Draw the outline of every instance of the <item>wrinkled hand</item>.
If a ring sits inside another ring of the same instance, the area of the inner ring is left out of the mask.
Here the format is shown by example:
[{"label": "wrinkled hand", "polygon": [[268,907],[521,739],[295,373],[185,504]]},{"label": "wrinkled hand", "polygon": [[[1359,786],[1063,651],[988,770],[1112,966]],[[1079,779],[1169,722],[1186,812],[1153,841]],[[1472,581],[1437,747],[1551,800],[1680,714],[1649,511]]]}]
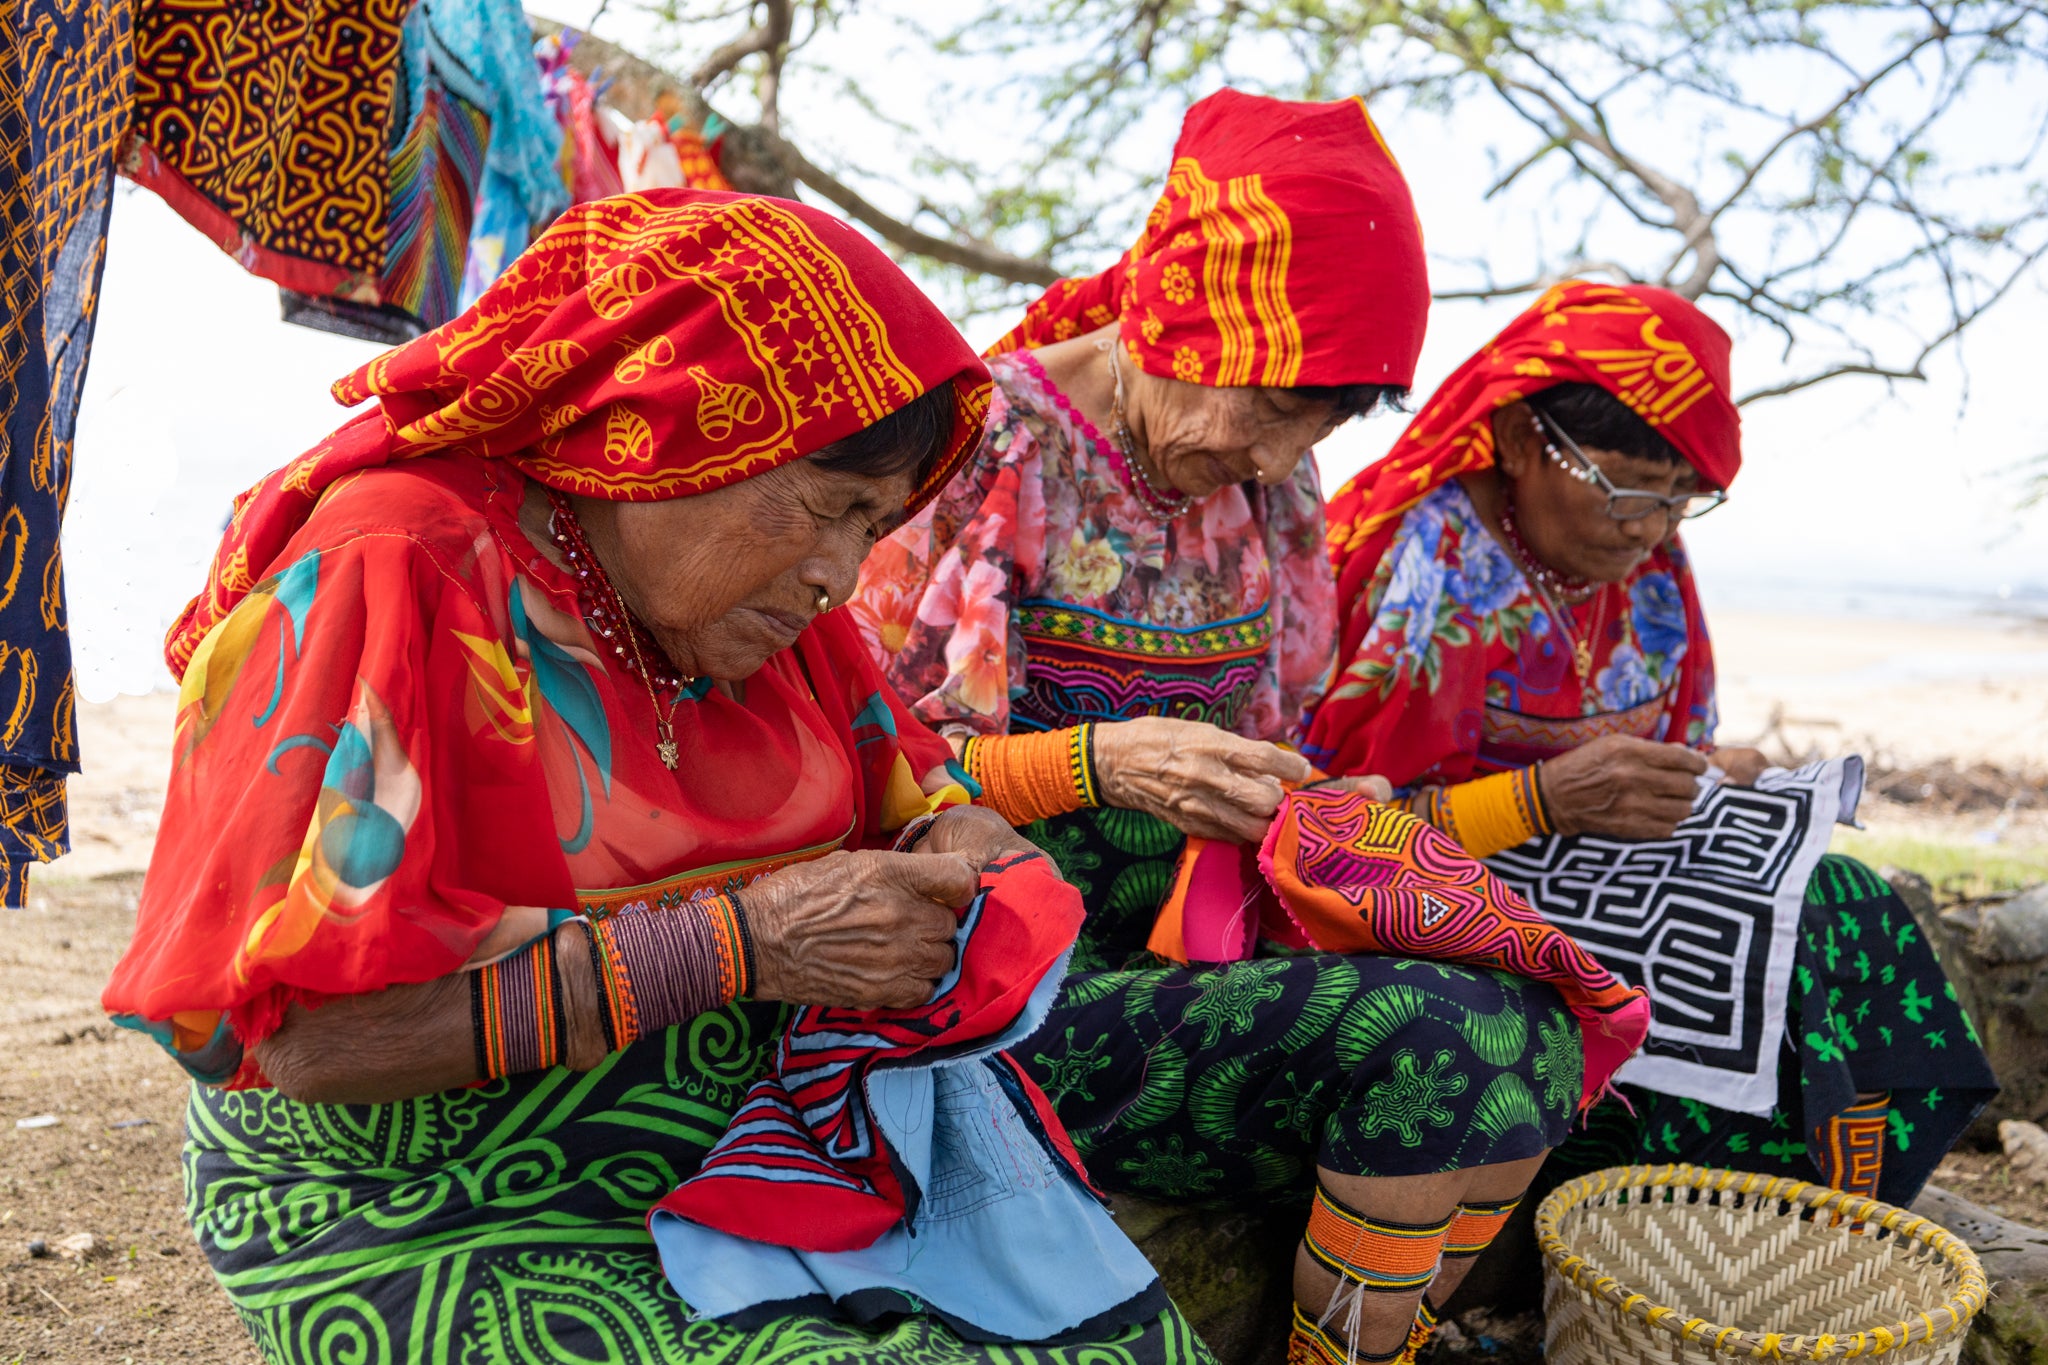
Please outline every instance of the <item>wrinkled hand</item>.
[{"label": "wrinkled hand", "polygon": [[957,852],[839,852],[760,877],[741,896],[756,955],[752,997],[800,1004],[865,1009],[914,1007],[929,1001],[936,981],[953,967],[957,909],[970,903],[979,886],[979,865]]},{"label": "wrinkled hand", "polygon": [[1717,748],[1709,756],[1711,763],[1722,770],[1727,784],[1746,787],[1753,786],[1764,771],[1775,765],[1759,751],[1752,748]]},{"label": "wrinkled hand", "polygon": [[1696,778],[1708,769],[1707,758],[1681,745],[1651,742],[1628,736],[1605,736],[1542,764],[1540,778],[1543,801],[1559,834],[1587,833],[1639,840],[1666,838],[1691,811],[1699,789]]},{"label": "wrinkled hand", "polygon": [[1098,724],[1095,734],[1095,754],[1103,804],[1150,813],[1197,837],[1251,843],[1262,839],[1284,794],[1283,781],[1300,783],[1313,775],[1309,763],[1299,755],[1265,742],[1248,740],[1206,723],[1148,716],[1124,722]]},{"label": "wrinkled hand", "polygon": [[919,854],[936,853],[962,855],[976,868],[982,868],[1002,857],[1022,853],[1042,852],[992,809],[974,806],[956,806],[941,812],[913,852]]}]

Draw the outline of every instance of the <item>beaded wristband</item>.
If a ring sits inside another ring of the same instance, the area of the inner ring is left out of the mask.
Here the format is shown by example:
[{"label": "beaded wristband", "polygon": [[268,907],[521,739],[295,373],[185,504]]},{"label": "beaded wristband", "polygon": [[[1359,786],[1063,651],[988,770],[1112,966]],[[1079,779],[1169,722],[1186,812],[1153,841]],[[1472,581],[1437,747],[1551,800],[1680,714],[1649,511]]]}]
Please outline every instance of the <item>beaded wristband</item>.
[{"label": "beaded wristband", "polygon": [[547,1069],[561,1063],[566,1036],[566,1015],[553,938],[550,933],[515,954],[472,972],[472,1017],[477,1066],[481,1077],[491,1079]]},{"label": "beaded wristband", "polygon": [[977,736],[966,742],[961,760],[983,792],[983,801],[1015,826],[1099,805],[1099,785],[1095,762],[1094,724],[1058,730],[1001,736]]},{"label": "beaded wristband", "polygon": [[752,984],[754,961],[752,942],[738,898],[730,894],[691,901],[675,909],[621,913],[588,924],[593,964],[602,996],[600,1012],[608,1045],[620,1049],[655,1031],[679,1023],[742,997]]},{"label": "beaded wristband", "polygon": [[1442,788],[1428,788],[1412,796],[1406,804],[1409,810],[1451,837],[1473,856],[1484,858],[1553,831],[1539,789],[1537,767],[1525,767]]}]

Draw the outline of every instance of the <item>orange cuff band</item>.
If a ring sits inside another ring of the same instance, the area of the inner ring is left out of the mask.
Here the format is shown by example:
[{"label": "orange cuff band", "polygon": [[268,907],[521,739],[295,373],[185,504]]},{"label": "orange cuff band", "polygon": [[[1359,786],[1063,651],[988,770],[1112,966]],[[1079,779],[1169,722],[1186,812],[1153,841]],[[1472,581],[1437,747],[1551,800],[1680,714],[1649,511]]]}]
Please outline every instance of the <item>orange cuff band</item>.
[{"label": "orange cuff band", "polygon": [[1495,774],[1449,787],[1427,789],[1410,798],[1408,808],[1459,843],[1469,854],[1482,859],[1552,831],[1540,794],[1535,766]]},{"label": "orange cuff band", "polygon": [[479,1074],[486,1080],[553,1068],[562,1058],[567,1029],[554,943],[551,932],[509,957],[471,973],[473,1033]]},{"label": "orange cuff band", "polygon": [[1088,724],[1065,729],[1036,733],[975,737],[968,740],[962,754],[962,764],[983,792],[983,802],[1015,826],[1100,805],[1094,770],[1094,725]]},{"label": "orange cuff band", "polygon": [[1443,1253],[1446,1258],[1467,1258],[1477,1256],[1489,1245],[1521,1202],[1517,1198],[1489,1203],[1459,1204],[1447,1237]]}]

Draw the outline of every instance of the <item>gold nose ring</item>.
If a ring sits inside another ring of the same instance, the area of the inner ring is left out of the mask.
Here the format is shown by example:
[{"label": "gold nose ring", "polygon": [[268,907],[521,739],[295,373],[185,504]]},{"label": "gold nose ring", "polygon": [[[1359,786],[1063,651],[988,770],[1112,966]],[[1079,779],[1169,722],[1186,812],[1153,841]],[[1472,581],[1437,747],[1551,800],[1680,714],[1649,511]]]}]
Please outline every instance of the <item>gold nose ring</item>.
[{"label": "gold nose ring", "polygon": [[832,606],[830,594],[828,590],[821,588],[817,590],[816,605],[817,612],[821,614],[829,610]]}]

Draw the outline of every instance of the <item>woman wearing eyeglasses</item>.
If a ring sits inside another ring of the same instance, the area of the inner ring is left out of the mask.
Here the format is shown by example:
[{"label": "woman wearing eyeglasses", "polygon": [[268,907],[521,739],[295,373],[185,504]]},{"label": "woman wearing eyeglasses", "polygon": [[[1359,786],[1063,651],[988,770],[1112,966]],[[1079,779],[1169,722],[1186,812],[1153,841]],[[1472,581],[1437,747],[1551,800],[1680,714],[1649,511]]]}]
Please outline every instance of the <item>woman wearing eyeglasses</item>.
[{"label": "woman wearing eyeglasses", "polygon": [[[1713,657],[1679,526],[1720,506],[1740,465],[1740,421],[1729,391],[1729,338],[1690,302],[1661,289],[1570,281],[1553,288],[1442,384],[1391,452],[1332,497],[1328,514],[1341,617],[1337,674],[1302,732],[1304,755],[1329,773],[1383,773],[1409,807],[1483,859],[1549,832],[1660,840],[1691,812],[1702,776],[1749,786],[1767,765],[1755,749],[1717,748]],[[1973,1032],[1907,910],[1873,871],[1830,854],[1808,883],[1793,962],[1777,1110],[1758,1118],[1639,1088],[1593,1115],[1608,1162],[1680,1160],[1797,1175],[1907,1203],[1997,1087]]]}]

